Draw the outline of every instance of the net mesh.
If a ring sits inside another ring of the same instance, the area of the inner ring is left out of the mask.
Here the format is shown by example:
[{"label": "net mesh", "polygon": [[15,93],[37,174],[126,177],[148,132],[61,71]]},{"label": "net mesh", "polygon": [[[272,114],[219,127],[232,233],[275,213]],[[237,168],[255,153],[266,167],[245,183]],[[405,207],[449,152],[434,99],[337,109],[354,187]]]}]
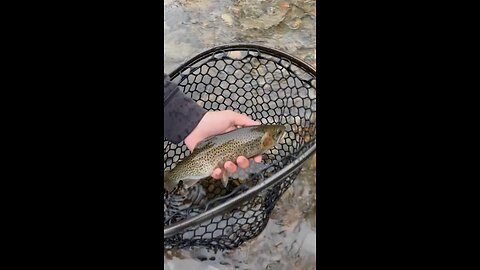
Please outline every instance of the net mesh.
[{"label": "net mesh", "polygon": [[[263,165],[257,168],[252,164],[248,181],[232,178],[225,189],[219,180],[208,179],[203,180],[188,190],[177,190],[170,193],[164,192],[164,225],[168,226],[188,219],[221,204],[228,204],[229,200],[268,178],[294,161],[300,155],[316,144],[316,78],[314,70],[293,57],[267,48],[244,46],[226,47],[201,55],[172,74],[172,79],[184,93],[209,111],[230,110],[245,114],[264,124],[281,124],[286,126],[286,135],[283,142],[263,155]],[[294,181],[301,168],[301,163],[289,172],[286,178],[274,185],[259,192],[239,205],[232,205],[228,211],[222,212],[200,224],[190,227],[164,239],[164,249],[182,248],[201,246],[218,250],[236,248],[244,242],[257,236],[262,232],[278,199]],[[177,162],[191,154],[184,143],[176,144],[164,140],[164,170],[172,170]]]}]

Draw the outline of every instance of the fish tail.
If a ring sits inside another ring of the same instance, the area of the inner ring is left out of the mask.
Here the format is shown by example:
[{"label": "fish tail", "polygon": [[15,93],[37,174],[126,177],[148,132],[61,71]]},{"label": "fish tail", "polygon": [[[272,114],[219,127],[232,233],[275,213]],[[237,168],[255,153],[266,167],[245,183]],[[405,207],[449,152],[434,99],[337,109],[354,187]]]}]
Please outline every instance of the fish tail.
[{"label": "fish tail", "polygon": [[169,192],[170,192],[178,185],[173,181],[171,180],[169,176],[168,171],[164,171],[164,189]]}]

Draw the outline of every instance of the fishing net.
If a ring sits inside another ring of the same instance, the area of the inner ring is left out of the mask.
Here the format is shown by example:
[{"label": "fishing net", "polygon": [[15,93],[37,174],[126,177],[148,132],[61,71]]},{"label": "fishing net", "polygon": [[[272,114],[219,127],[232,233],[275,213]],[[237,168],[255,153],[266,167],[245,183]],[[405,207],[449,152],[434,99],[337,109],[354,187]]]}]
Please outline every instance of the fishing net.
[{"label": "fishing net", "polygon": [[[211,111],[224,110],[231,110],[245,114],[265,124],[283,124],[286,128],[286,135],[283,142],[264,154],[262,164],[251,163],[249,170],[242,173],[249,176],[246,181],[237,175],[232,176],[226,188],[218,180],[208,179],[203,180],[188,190],[176,190],[170,193],[164,192],[164,249],[183,248],[201,246],[215,250],[232,249],[259,235],[267,225],[271,213],[278,199],[291,185],[300,171],[303,163],[313,154],[316,148],[316,76],[313,68],[294,57],[276,50],[256,45],[230,45],[213,48],[196,56],[171,73],[171,77],[184,93],[206,109]],[[176,144],[164,140],[164,170],[172,170],[177,162],[191,154],[184,143]]]}]

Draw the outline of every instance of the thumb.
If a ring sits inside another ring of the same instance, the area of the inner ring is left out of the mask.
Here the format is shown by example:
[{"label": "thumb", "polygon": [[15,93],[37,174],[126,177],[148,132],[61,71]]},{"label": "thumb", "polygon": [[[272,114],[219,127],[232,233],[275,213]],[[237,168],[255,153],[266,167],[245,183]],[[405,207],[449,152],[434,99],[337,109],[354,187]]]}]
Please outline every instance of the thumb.
[{"label": "thumb", "polygon": [[232,111],[233,115],[232,120],[232,124],[236,126],[246,126],[257,125],[261,124],[260,122],[252,120],[252,119],[245,115],[238,113]]}]

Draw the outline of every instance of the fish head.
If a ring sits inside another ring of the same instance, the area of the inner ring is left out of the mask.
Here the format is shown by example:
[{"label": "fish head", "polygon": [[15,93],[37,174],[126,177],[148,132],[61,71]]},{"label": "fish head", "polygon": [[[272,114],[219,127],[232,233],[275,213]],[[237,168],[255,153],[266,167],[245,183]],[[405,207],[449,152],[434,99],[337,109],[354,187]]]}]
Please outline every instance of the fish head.
[{"label": "fish head", "polygon": [[263,149],[269,149],[279,143],[281,139],[285,136],[285,126],[281,125],[265,125],[261,126],[262,132],[264,132],[264,134],[261,140],[261,144]]}]

